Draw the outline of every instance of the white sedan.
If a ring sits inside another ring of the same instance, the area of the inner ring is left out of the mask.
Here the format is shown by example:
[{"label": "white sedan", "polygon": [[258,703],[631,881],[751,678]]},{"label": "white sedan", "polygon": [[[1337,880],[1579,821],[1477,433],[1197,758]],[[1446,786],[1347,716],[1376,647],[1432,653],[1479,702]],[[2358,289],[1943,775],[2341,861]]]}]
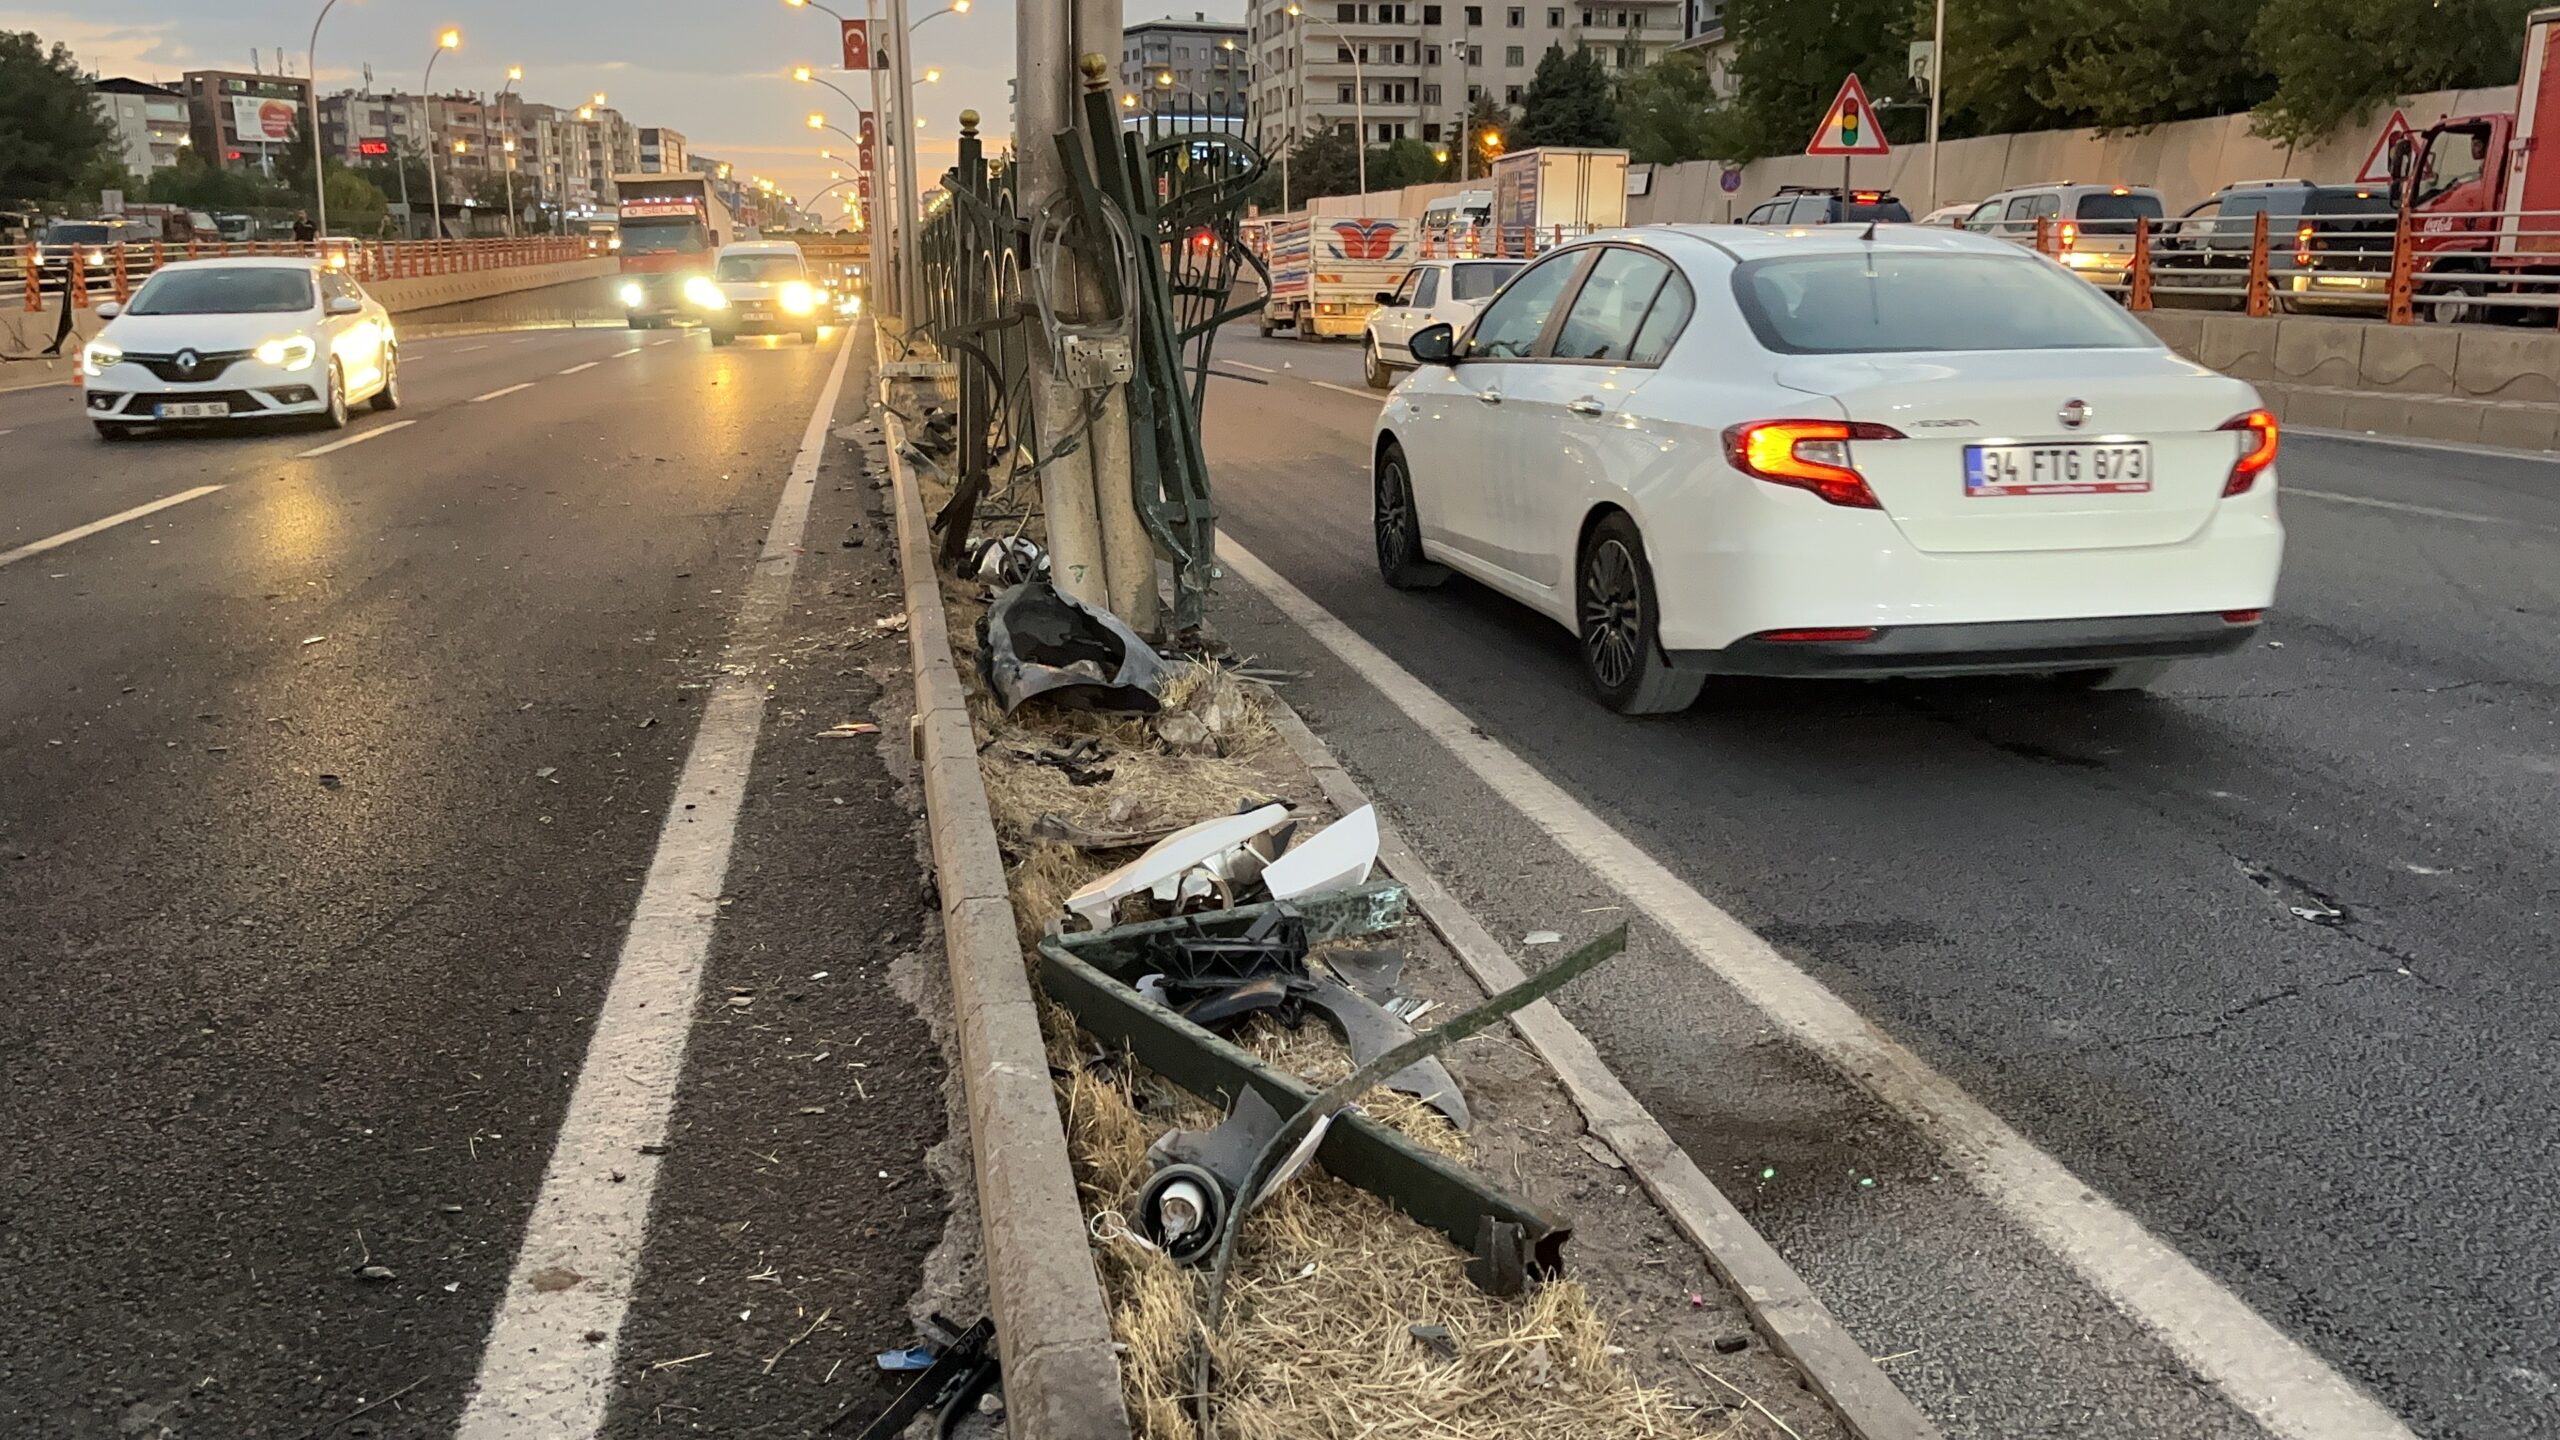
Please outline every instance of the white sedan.
[{"label": "white sedan", "polygon": [[1420,368],[1384,404],[1373,446],[1376,550],[1387,583],[1412,589],[1461,571],[1575,631],[1589,683],[1609,707],[1631,715],[1685,708],[1711,675],[1842,677],[2049,672],[2103,688],[2138,688],[2176,659],[2231,651],[2248,643],[2275,594],[2284,540],[2275,502],[2278,426],[2250,386],[2179,358],[2107,298],[2046,260],[1985,237],[1912,227],[1656,227],[1597,236],[1551,253],[1517,275],[1460,336],[1436,326],[1413,337]]},{"label": "white sedan", "polygon": [[108,323],[83,349],[81,372],[88,413],[101,437],[112,441],[154,425],[300,416],[343,429],[354,404],[368,401],[378,410],[396,409],[400,402],[396,338],[388,312],[341,271],[309,258],[244,258],[173,263],[152,274],[126,307],[99,306]]},{"label": "white sedan", "polygon": [[1449,259],[1420,261],[1404,274],[1395,290],[1378,294],[1379,306],[1364,324],[1364,376],[1371,387],[1382,391],[1393,386],[1395,370],[1414,365],[1408,342],[1416,332],[1438,322],[1462,328],[1524,261],[1506,259]]}]

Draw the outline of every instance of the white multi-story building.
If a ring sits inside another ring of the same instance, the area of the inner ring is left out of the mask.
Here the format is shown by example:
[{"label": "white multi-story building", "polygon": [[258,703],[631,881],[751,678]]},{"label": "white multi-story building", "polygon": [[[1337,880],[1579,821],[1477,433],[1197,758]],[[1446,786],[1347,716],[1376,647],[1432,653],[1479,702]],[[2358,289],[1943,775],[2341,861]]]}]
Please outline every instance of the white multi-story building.
[{"label": "white multi-story building", "polygon": [[90,86],[95,107],[113,125],[124,169],[137,176],[148,176],[152,171],[175,164],[181,151],[191,143],[191,122],[186,96],[177,90],[128,78],[113,77],[97,80]]},{"label": "white multi-story building", "polygon": [[1685,38],[1695,0],[1615,0],[1591,4],[1428,4],[1402,0],[1295,0],[1267,0],[1249,0],[1247,23],[1253,75],[1252,125],[1257,144],[1267,152],[1305,135],[1365,127],[1365,142],[1377,145],[1408,138],[1437,143],[1456,136],[1473,102],[1485,98],[1517,110],[1539,63],[1550,48],[1590,50],[1612,74],[1643,68]]},{"label": "white multi-story building", "polygon": [[690,171],[688,139],[681,133],[665,127],[642,127],[638,130],[639,168],[640,173],[662,173],[681,174]]}]

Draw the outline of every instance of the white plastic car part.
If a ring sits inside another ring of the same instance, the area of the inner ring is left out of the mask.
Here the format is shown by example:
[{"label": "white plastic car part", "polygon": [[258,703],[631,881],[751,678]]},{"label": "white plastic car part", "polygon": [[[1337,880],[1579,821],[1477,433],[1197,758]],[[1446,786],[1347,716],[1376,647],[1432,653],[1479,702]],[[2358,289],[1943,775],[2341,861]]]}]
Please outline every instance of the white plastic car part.
[{"label": "white plastic car part", "polygon": [[1222,817],[1189,826],[1164,839],[1127,864],[1091,882],[1066,899],[1066,909],[1094,929],[1108,928],[1118,900],[1128,895],[1177,884],[1186,873],[1289,821],[1286,807],[1274,804],[1240,815]]},{"label": "white plastic car part", "polygon": [[1380,838],[1374,806],[1364,806],[1309,837],[1262,870],[1261,878],[1275,899],[1282,900],[1355,888],[1367,881],[1378,855]]}]

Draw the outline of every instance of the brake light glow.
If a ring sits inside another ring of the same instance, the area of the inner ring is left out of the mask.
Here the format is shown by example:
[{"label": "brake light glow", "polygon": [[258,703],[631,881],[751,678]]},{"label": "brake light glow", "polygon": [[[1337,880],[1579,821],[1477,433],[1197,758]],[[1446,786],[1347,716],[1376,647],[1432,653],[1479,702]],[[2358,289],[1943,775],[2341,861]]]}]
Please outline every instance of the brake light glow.
[{"label": "brake light glow", "polygon": [[2059,225],[2059,250],[2066,252],[2072,250],[2076,242],[2078,231],[2076,223],[2067,221]]},{"label": "brake light glow", "polygon": [[2242,609],[2222,612],[2222,618],[2228,625],[2255,625],[2261,621],[2265,612],[2261,609]]},{"label": "brake light glow", "polygon": [[1727,462],[1743,473],[1771,483],[1807,490],[1831,505],[1880,511],[1881,505],[1852,462],[1850,442],[1905,439],[1900,431],[1874,423],[1819,420],[1772,420],[1735,425],[1723,433]]},{"label": "brake light glow", "polygon": [[2299,267],[2308,267],[2312,262],[2312,242],[2315,228],[2306,222],[2297,229],[2294,263]]},{"label": "brake light glow", "polygon": [[1875,627],[1813,627],[1763,632],[1754,638],[1766,642],[1795,643],[1860,643],[1874,640],[1878,632]]},{"label": "brake light glow", "polygon": [[2223,492],[2225,498],[2245,494],[2254,487],[2260,475],[2271,467],[2277,456],[2280,440],[2280,426],[2275,416],[2263,409],[2256,409],[2234,418],[2218,428],[2227,431],[2239,432],[2245,436],[2243,451],[2229,473]]}]

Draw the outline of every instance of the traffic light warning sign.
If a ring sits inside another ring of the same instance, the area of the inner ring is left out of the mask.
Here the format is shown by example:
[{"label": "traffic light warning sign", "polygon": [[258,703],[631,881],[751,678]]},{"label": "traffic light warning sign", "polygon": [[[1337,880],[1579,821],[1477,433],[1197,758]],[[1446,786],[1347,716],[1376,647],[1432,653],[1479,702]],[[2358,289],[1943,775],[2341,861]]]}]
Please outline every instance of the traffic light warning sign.
[{"label": "traffic light warning sign", "polygon": [[1875,111],[1855,73],[1850,74],[1827,111],[1824,120],[1804,153],[1809,156],[1882,156],[1890,153],[1889,145]]}]

